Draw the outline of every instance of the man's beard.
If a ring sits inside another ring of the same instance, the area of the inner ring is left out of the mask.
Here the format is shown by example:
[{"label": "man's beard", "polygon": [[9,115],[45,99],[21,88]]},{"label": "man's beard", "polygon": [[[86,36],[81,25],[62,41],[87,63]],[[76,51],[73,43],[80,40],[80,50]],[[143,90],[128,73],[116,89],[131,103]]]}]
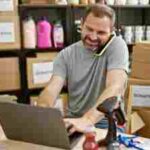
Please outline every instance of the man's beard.
[{"label": "man's beard", "polygon": [[[92,40],[87,36],[83,37],[82,36],[82,40],[85,45],[86,46],[87,46],[89,50],[94,51],[94,52],[99,51],[99,48],[100,50],[102,46],[103,47],[102,43],[100,39],[94,40]],[[90,45],[91,44],[87,44],[86,40],[87,42],[87,40],[91,42],[89,43],[93,43]],[[95,46],[94,47],[94,45],[95,45]],[[92,48],[89,48],[90,47]]]}]

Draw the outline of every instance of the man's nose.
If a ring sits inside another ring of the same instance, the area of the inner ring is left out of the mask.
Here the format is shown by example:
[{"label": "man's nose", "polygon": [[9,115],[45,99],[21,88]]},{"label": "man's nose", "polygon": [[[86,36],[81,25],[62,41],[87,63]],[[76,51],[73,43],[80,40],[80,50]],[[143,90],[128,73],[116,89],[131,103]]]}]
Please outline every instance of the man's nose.
[{"label": "man's nose", "polygon": [[96,32],[92,32],[90,37],[91,37],[92,40],[97,40],[98,38],[98,36]]}]

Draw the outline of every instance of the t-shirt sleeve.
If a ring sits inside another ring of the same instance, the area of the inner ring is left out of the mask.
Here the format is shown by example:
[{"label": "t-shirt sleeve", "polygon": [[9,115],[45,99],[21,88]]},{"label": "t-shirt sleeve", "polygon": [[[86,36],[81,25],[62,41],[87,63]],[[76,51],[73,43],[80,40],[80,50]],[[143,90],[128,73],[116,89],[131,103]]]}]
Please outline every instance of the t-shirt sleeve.
[{"label": "t-shirt sleeve", "polygon": [[62,51],[58,53],[58,54],[54,60],[53,69],[53,75],[57,75],[62,77],[62,78],[66,80],[67,72],[67,68],[65,59],[63,49]]},{"label": "t-shirt sleeve", "polygon": [[108,53],[107,62],[107,70],[118,69],[124,69],[128,74],[129,70],[129,55],[128,48],[125,42],[122,38],[118,37],[117,39],[113,39],[116,41],[112,41],[114,42],[110,45]]}]

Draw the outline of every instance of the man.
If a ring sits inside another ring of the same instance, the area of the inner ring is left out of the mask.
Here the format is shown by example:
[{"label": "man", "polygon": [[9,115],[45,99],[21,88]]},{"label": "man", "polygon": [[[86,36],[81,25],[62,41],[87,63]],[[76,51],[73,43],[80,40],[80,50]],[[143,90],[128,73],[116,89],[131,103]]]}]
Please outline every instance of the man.
[{"label": "man", "polygon": [[125,89],[127,79],[128,63],[128,50],[126,45],[123,39],[114,35],[115,14],[112,8],[105,5],[96,4],[91,6],[90,6],[82,20],[81,29],[81,41],[75,43],[61,51],[55,59],[54,64],[53,75],[48,85],[42,92],[39,97],[38,104],[40,106],[44,106],[53,107],[56,99],[61,91],[65,82],[67,83],[68,87],[69,96],[67,112],[65,122],[73,125],[70,130],[70,134],[77,130],[83,132],[86,127],[96,124],[99,121],[105,116],[96,110],[96,106],[109,97],[113,96],[122,95]]}]

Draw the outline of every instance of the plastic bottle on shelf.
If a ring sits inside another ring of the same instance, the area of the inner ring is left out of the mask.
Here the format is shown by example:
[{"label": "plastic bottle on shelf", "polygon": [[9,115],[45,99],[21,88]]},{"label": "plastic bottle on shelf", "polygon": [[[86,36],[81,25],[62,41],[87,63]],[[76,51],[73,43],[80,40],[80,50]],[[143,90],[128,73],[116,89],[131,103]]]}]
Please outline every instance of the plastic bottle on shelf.
[{"label": "plastic bottle on shelf", "polygon": [[83,144],[83,150],[99,150],[99,146],[95,139],[96,134],[93,129],[94,128],[90,128],[86,131],[85,136],[85,140]]},{"label": "plastic bottle on shelf", "polygon": [[131,5],[138,5],[138,0],[127,0],[126,4]]},{"label": "plastic bottle on shelf", "polygon": [[139,4],[142,5],[148,5],[149,4],[149,0],[139,0]]},{"label": "plastic bottle on shelf", "polygon": [[115,0],[106,0],[106,4],[110,5],[114,5]]},{"label": "plastic bottle on shelf", "polygon": [[125,5],[126,4],[126,0],[115,0],[115,3],[113,4],[118,5]]},{"label": "plastic bottle on shelf", "polygon": [[55,3],[59,5],[67,5],[68,1],[67,3],[67,0],[56,0],[56,2]]},{"label": "plastic bottle on shelf", "polygon": [[134,38],[135,38],[135,42],[142,42],[140,41],[144,40],[144,27],[142,26],[135,26],[134,29],[135,29],[135,33]]},{"label": "plastic bottle on shelf", "polygon": [[38,20],[37,29],[37,44],[38,48],[47,48],[52,47],[52,40],[51,38],[52,26],[46,19],[44,16],[39,22]]},{"label": "plastic bottle on shelf", "polygon": [[36,31],[36,26],[34,21],[32,17],[30,17],[32,16],[28,17],[24,20],[23,21],[23,47],[26,48],[30,48],[32,49],[36,47],[36,36],[37,38]]},{"label": "plastic bottle on shelf", "polygon": [[133,26],[125,26],[124,29],[124,38],[127,44],[132,44],[134,40],[133,39],[134,35],[133,34]]},{"label": "plastic bottle on shelf", "polygon": [[53,31],[53,35],[54,47],[57,48],[63,48],[64,46],[64,32],[63,27],[60,21],[58,21],[54,24]]},{"label": "plastic bottle on shelf", "polygon": [[68,0],[68,4],[77,5],[79,5],[79,0]]}]

